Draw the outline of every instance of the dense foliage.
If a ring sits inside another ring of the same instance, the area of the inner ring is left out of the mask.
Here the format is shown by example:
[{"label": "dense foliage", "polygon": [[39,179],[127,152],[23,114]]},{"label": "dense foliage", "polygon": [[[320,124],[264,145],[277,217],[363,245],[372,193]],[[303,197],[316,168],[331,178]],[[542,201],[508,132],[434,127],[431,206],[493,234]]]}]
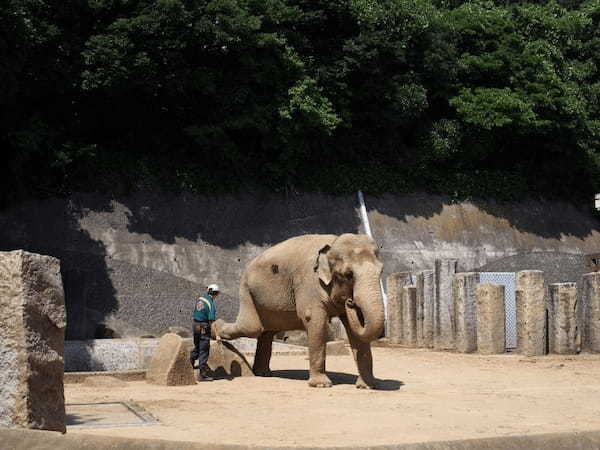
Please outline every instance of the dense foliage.
[{"label": "dense foliage", "polygon": [[250,188],[314,190],[339,193],[362,189],[369,192],[428,190],[452,195],[506,198],[521,196],[587,197],[600,187],[600,0],[524,3],[446,0],[0,0],[0,144],[3,149],[2,204],[32,196],[60,195],[79,190],[122,192],[134,189],[169,189],[208,193],[231,192]]}]

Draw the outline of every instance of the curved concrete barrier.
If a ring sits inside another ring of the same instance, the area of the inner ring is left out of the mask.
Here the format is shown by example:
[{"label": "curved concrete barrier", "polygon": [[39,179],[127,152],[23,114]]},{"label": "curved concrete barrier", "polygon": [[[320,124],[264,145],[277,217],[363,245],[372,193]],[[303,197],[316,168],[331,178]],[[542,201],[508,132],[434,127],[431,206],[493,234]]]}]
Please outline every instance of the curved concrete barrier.
[{"label": "curved concrete barrier", "polygon": [[[202,450],[206,449],[227,450],[255,449],[261,446],[220,445],[218,444],[125,438],[79,434],[73,435],[45,431],[14,429],[0,429],[0,440],[3,448],[18,450],[55,450],[59,448],[63,450],[103,450],[108,448],[114,450]],[[581,432],[559,433],[464,440],[378,446],[368,447],[372,450],[378,449],[385,450],[539,450],[600,450],[600,430],[590,432]],[[351,450],[365,447],[334,447],[338,450]],[[306,449],[311,447],[277,447],[281,449]]]}]

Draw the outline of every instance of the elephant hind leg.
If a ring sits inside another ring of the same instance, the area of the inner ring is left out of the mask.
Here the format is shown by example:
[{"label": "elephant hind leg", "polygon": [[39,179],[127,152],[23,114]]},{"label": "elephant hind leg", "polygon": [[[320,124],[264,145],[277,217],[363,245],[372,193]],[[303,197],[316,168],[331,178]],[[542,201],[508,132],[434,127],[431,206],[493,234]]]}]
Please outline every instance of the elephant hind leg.
[{"label": "elephant hind leg", "polygon": [[258,338],[263,332],[263,328],[262,323],[256,309],[252,296],[246,281],[244,276],[240,285],[240,309],[235,323],[227,323],[221,320],[215,321],[215,334],[224,339],[234,339],[240,337],[247,337]]},{"label": "elephant hind leg", "polygon": [[253,373],[258,376],[271,376],[270,366],[270,362],[272,351],[272,345],[275,331],[265,331],[257,338],[257,346],[254,359],[253,368]]}]

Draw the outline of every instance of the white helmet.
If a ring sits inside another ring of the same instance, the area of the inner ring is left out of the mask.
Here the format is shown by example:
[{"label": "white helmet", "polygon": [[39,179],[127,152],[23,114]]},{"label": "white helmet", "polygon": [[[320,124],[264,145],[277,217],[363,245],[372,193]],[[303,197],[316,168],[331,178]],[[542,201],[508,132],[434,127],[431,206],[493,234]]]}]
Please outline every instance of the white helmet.
[{"label": "white helmet", "polygon": [[209,293],[214,292],[219,292],[219,286],[216,284],[210,284],[209,286],[208,284],[207,290]]}]

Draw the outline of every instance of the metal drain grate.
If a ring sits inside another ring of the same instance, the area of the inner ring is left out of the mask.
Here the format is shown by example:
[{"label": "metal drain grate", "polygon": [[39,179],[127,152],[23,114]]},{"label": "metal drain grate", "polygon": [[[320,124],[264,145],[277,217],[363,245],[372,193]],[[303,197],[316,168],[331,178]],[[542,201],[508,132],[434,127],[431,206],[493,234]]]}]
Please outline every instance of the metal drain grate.
[{"label": "metal drain grate", "polygon": [[66,414],[66,425],[70,428],[90,428],[113,427],[142,426],[159,424],[158,420],[140,406],[134,403],[128,402],[101,402],[97,403],[89,403],[65,404]]}]

